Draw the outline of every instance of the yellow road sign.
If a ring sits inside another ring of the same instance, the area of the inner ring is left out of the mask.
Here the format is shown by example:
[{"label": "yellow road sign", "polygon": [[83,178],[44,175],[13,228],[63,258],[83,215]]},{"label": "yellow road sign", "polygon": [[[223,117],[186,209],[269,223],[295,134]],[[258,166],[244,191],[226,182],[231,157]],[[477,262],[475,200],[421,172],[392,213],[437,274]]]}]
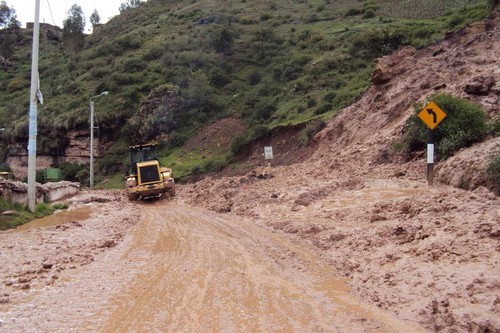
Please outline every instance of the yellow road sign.
[{"label": "yellow road sign", "polygon": [[446,114],[438,105],[431,101],[428,105],[423,108],[418,115],[418,116],[431,130],[438,126],[443,120],[446,116]]}]

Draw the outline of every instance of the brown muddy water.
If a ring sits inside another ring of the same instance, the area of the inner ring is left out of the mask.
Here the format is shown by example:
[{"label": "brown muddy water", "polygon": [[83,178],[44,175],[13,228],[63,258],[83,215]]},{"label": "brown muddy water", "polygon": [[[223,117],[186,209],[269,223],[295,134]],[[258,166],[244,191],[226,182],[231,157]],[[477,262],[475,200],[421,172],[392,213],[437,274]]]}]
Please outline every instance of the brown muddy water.
[{"label": "brown muddy water", "polygon": [[96,209],[95,205],[92,207],[88,206],[84,206],[73,209],[63,210],[58,210],[52,215],[47,216],[39,219],[36,219],[20,226],[15,229],[17,231],[24,231],[39,228],[58,225],[66,223],[73,221],[78,221],[85,220],[91,217],[91,215]]}]

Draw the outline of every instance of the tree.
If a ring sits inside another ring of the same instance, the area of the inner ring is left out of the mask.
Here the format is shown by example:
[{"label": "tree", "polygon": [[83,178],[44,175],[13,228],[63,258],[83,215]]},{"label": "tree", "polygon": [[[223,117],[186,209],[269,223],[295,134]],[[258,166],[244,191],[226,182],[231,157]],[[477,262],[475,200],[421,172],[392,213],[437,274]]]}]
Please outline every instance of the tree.
[{"label": "tree", "polygon": [[77,53],[83,47],[84,43],[84,38],[85,18],[81,7],[76,4],[73,4],[68,13],[68,17],[64,20],[63,25],[63,41],[71,48],[74,53]]},{"label": "tree", "polygon": [[98,13],[97,9],[94,9],[94,10],[90,17],[90,22],[92,25],[93,29],[96,28],[94,27],[100,23],[100,17]]},{"label": "tree", "polygon": [[271,40],[274,36],[274,34],[272,30],[268,28],[260,28],[256,30],[255,35],[255,41],[259,42],[260,55],[262,59],[265,58],[265,43]]},{"label": "tree", "polygon": [[129,0],[126,2],[121,4],[119,8],[120,13],[132,8],[136,8],[137,7],[141,4],[141,0]]},{"label": "tree", "polygon": [[0,29],[17,29],[20,27],[20,23],[17,19],[17,16],[16,12],[14,8],[10,8],[6,3],[6,1],[1,1],[0,4]]},{"label": "tree", "polygon": [[231,54],[233,43],[234,45],[235,34],[228,26],[224,26],[223,28],[213,34],[212,39],[210,43],[213,48],[217,51],[227,56]]},{"label": "tree", "polygon": [[6,71],[9,58],[14,54],[14,48],[16,43],[20,37],[20,23],[17,19],[16,13],[14,9],[9,7],[8,6],[5,1],[1,1],[0,4],[0,54],[2,57],[2,66]]}]

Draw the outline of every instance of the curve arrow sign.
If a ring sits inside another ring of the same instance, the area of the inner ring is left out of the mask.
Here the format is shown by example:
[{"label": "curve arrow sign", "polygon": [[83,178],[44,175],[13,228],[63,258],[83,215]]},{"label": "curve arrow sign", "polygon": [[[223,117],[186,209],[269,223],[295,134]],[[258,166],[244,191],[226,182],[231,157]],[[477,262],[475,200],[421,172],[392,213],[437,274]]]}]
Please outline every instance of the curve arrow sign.
[{"label": "curve arrow sign", "polygon": [[433,116],[433,123],[436,124],[437,122],[437,116],[436,112],[433,111],[433,109],[427,109],[427,112],[428,114]]},{"label": "curve arrow sign", "polygon": [[435,103],[431,101],[428,105],[427,105],[419,112],[418,116],[427,126],[431,130],[437,127],[446,117],[446,113]]}]

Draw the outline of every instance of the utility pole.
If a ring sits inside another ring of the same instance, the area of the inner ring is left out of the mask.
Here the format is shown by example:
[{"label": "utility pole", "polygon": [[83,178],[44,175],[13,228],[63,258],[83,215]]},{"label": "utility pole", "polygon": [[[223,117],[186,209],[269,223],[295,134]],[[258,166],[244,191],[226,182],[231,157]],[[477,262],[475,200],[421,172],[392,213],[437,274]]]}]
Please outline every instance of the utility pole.
[{"label": "utility pole", "polygon": [[36,188],[35,184],[36,180],[36,154],[37,132],[37,92],[39,81],[38,64],[39,42],[39,22],[40,0],[35,0],[35,15],[33,31],[32,59],[31,74],[30,106],[29,113],[29,131],[28,154],[28,207],[30,211],[34,211],[36,204]]},{"label": "utility pole", "polygon": [[105,91],[100,94],[95,96],[90,97],[90,106],[91,110],[90,115],[90,188],[92,191],[94,184],[94,98],[108,94],[108,91]]}]

